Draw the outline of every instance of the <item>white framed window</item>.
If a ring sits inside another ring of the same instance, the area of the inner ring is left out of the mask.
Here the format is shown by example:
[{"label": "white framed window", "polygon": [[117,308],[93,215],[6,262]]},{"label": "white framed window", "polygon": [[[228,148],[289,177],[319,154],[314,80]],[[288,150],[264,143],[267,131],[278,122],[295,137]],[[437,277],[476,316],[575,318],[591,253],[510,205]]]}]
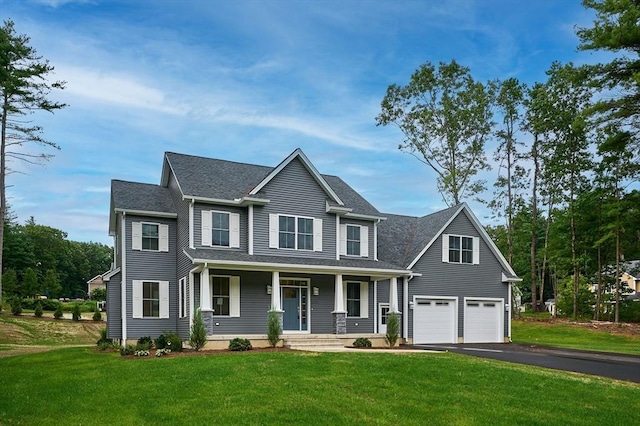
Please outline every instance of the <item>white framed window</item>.
[{"label": "white framed window", "polygon": [[369,309],[368,302],[368,282],[360,282],[346,281],[344,287],[344,297],[346,305],[347,317],[364,318],[368,318],[368,313]]},{"label": "white framed window", "polygon": [[442,261],[446,263],[475,264],[479,264],[479,238],[467,236],[459,235],[443,234],[442,239]]},{"label": "white framed window", "polygon": [[132,314],[133,318],[169,318],[169,281],[139,280],[132,280],[133,302],[133,309]]},{"label": "white framed window", "polygon": [[201,227],[202,235],[202,246],[240,248],[240,216],[238,213],[210,210],[203,210]]},{"label": "white framed window", "polygon": [[240,317],[240,281],[238,276],[210,276],[210,280],[213,314],[214,316],[233,317]]},{"label": "white framed window", "polygon": [[132,249],[135,250],[147,251],[166,252],[169,250],[168,243],[168,225],[164,224],[148,222],[132,222]]},{"label": "white framed window", "polygon": [[287,215],[269,214],[269,248],[315,251],[322,251],[322,219],[308,217]]},{"label": "white framed window", "polygon": [[369,253],[368,235],[368,226],[349,224],[340,224],[340,254],[350,256],[368,257]]},{"label": "white framed window", "polygon": [[187,290],[186,277],[184,277],[179,280],[179,318],[183,318],[187,316]]}]

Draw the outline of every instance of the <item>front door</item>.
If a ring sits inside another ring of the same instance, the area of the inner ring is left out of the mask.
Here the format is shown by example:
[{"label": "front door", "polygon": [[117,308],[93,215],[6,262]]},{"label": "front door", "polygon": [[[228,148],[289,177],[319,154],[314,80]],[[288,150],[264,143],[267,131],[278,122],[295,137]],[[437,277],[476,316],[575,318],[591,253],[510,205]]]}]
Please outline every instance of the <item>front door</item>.
[{"label": "front door", "polygon": [[381,303],[379,304],[378,327],[378,333],[385,334],[386,334],[387,330],[387,318],[389,310],[389,304],[387,303]]},{"label": "front door", "polygon": [[307,288],[301,287],[282,287],[282,309],[284,310],[283,317],[283,331],[307,331]]}]

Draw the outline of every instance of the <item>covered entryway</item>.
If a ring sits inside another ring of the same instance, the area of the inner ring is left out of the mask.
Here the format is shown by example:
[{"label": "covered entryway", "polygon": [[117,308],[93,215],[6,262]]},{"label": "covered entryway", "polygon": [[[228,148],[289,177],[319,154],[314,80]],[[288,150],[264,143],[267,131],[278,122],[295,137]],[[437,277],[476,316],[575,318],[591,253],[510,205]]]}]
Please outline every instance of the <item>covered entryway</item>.
[{"label": "covered entryway", "polygon": [[413,330],[413,344],[436,343],[457,343],[456,321],[457,303],[457,298],[442,298],[420,297],[416,296],[414,300],[413,319],[414,317]]},{"label": "covered entryway", "polygon": [[479,299],[465,299],[464,312],[464,343],[500,343],[504,342],[504,299]]},{"label": "covered entryway", "polygon": [[283,331],[308,331],[308,289],[309,281],[305,280],[281,279],[281,304],[283,311]]}]

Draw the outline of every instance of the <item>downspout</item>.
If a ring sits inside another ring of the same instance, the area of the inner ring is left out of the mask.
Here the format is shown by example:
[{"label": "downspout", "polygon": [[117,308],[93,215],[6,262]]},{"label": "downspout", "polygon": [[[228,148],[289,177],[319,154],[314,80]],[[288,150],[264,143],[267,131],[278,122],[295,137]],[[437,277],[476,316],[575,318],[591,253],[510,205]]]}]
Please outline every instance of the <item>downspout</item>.
[{"label": "downspout", "polygon": [[249,204],[248,209],[248,253],[249,255],[253,255],[253,251],[254,239],[253,233],[254,229],[253,230],[254,213],[253,204]]},{"label": "downspout", "polygon": [[511,333],[511,325],[512,318],[511,311],[513,308],[511,301],[512,301],[512,287],[513,283],[509,281],[508,286],[508,296],[509,306],[509,310],[507,314],[508,320],[508,340],[510,344],[512,342]]},{"label": "downspout", "polygon": [[127,317],[126,312],[127,280],[126,267],[127,263],[126,256],[126,219],[125,221],[126,212],[122,212],[121,221],[121,239],[122,261],[121,270],[122,274],[121,291],[121,328],[122,326],[121,335],[121,345],[125,348],[127,337]]},{"label": "downspout", "polygon": [[373,302],[374,306],[374,316],[373,321],[374,329],[374,333],[379,333],[378,314],[377,292],[378,283],[377,279],[373,281],[374,289],[374,298]]},{"label": "downspout", "polygon": [[408,316],[410,311],[409,308],[408,285],[410,280],[414,278],[414,275],[410,275],[403,280],[403,289],[404,311],[404,315],[402,316],[403,324],[403,337],[407,343],[408,338]]},{"label": "downspout", "polygon": [[380,219],[377,219],[374,223],[374,239],[373,243],[374,247],[374,260],[377,261],[378,261],[378,253],[377,234],[377,228],[380,221]]},{"label": "downspout", "polygon": [[192,198],[189,204],[189,248],[191,249],[195,249],[194,236],[194,208],[195,200],[193,199]]}]

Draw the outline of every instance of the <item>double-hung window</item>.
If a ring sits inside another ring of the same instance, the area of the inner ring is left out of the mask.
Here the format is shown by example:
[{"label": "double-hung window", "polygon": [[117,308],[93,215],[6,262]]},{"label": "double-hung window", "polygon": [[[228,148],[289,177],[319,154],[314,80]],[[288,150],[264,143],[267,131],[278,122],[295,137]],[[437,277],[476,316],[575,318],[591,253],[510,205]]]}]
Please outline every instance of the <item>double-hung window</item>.
[{"label": "double-hung window", "polygon": [[229,213],[217,212],[212,212],[212,246],[219,246],[228,247],[230,242],[229,235]]},{"label": "double-hung window", "polygon": [[212,279],[212,306],[214,310],[214,315],[223,316],[230,316],[230,281],[229,277],[220,277],[214,276]]},{"label": "double-hung window", "polygon": [[132,318],[169,318],[169,281],[132,280],[132,293],[133,297]]},{"label": "double-hung window", "polygon": [[142,301],[143,313],[143,317],[160,317],[160,282],[146,282],[146,281],[142,283],[143,289]]},{"label": "double-hung window", "polygon": [[449,263],[474,264],[479,264],[479,239],[475,237],[462,236],[443,234],[443,261]]},{"label": "double-hung window", "polygon": [[159,251],[159,224],[142,223],[141,230],[142,228],[142,250]]},{"label": "double-hung window", "polygon": [[360,234],[361,230],[360,226],[347,225],[346,228],[346,254],[352,256],[360,256],[361,252],[360,240]]},{"label": "double-hung window", "polygon": [[356,282],[347,282],[347,317],[360,317],[361,309],[361,296],[360,283]]},{"label": "double-hung window", "polygon": [[270,247],[275,248],[314,251],[322,251],[322,220],[305,217],[270,214]]}]

